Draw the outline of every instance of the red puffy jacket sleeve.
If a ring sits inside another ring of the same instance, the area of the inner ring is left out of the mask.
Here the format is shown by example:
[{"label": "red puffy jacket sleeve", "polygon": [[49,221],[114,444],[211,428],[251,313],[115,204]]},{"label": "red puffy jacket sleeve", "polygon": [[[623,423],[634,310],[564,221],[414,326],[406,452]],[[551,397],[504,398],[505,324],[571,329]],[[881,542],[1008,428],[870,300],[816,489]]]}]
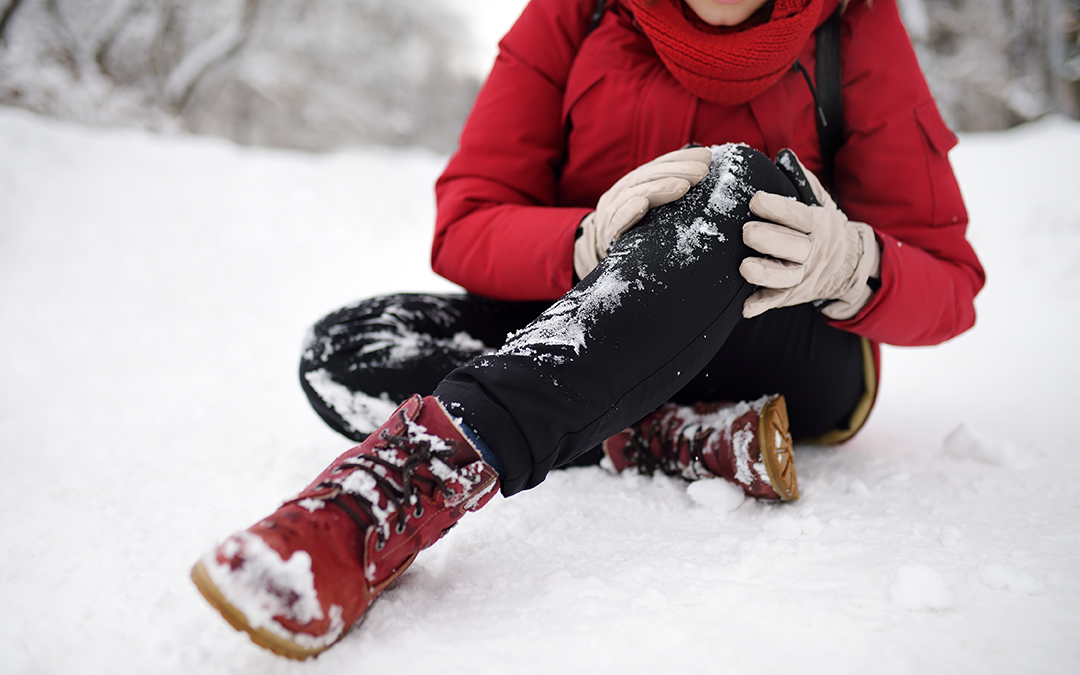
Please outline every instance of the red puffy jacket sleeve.
[{"label": "red puffy jacket sleeve", "polygon": [[974,298],[985,282],[985,273],[966,237],[968,217],[947,153],[957,141],[943,121],[923,77],[894,1],[852,4],[844,25],[850,32],[842,58],[844,111],[847,139],[837,155],[835,179],[838,201],[850,219],[868,223],[875,229],[882,248],[881,285],[867,306],[851,320],[832,322],[835,326],[879,342],[897,345],[928,345],[940,343],[970,328],[975,323]]},{"label": "red puffy jacket sleeve", "polygon": [[587,31],[593,0],[533,0],[501,43],[499,55],[462,132],[459,149],[436,185],[438,210],[431,262],[435,272],[474,293],[507,300],[556,299],[571,288],[573,241],[577,227],[590,208],[557,208],[556,183],[564,152],[563,97],[570,66]]}]

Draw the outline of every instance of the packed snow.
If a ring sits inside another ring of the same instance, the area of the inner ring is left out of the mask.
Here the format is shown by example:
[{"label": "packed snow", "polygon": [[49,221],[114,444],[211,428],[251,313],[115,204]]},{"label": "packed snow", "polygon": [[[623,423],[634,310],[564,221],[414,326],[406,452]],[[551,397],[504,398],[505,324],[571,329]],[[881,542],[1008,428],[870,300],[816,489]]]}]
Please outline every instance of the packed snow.
[{"label": "packed snow", "polygon": [[1003,134],[966,135],[952,155],[972,216],[971,236],[990,274],[975,329],[942,347],[886,350],[879,403],[862,434],[840,447],[795,446],[801,500],[777,505],[744,498],[726,483],[614,474],[597,466],[556,472],[542,486],[509,499],[496,498],[434,546],[375,604],[364,624],[316,660],[299,665],[257,648],[202,601],[187,574],[206,549],[268,514],[351,444],[325,426],[305,401],[295,372],[308,326],[323,314],[358,298],[400,291],[453,289],[428,270],[434,180],[447,158],[418,151],[358,151],[320,156],[241,148],[219,140],[76,127],[0,108],[0,605],[0,672],[23,673],[655,673],[1074,673],[1080,671],[1080,457],[1075,415],[1080,364],[1074,348],[1080,313],[1080,124],[1053,118]]},{"label": "packed snow", "polygon": [[[314,640],[309,640],[314,636],[293,634],[274,621],[274,617],[283,617],[302,624],[325,619],[316,591],[311,556],[305,551],[296,551],[286,561],[261,538],[242,530],[225,540],[220,548],[227,562],[219,563],[212,549],[200,559],[209,578],[234,607],[241,611],[251,627],[264,629],[281,637],[299,642],[309,637],[303,647],[318,648],[334,642],[345,628],[340,605],[331,605],[332,628],[326,635]],[[244,562],[233,569],[234,561],[238,558]]]}]

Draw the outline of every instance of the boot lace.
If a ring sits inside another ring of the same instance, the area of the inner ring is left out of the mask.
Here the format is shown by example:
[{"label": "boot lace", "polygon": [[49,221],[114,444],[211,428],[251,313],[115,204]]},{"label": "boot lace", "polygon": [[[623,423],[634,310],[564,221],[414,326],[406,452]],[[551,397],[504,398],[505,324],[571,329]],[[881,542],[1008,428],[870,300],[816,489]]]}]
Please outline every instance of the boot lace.
[{"label": "boot lace", "polygon": [[[419,483],[441,492],[445,499],[456,494],[435,471],[427,475],[417,472],[420,468],[429,467],[437,460],[451,467],[450,459],[459,449],[455,440],[410,433],[410,422],[402,411],[398,411],[403,432],[399,436],[383,428],[374,449],[401,450],[406,456],[397,461],[371,454],[362,454],[347,459],[333,469],[334,478],[320,483],[317,487],[331,489],[331,493],[323,499],[334,504],[347,514],[364,533],[370,525],[375,525],[377,530],[376,549],[383,549],[389,536],[389,524],[384,516],[388,513],[396,513],[395,534],[404,534],[408,516],[407,507],[412,507],[412,515],[418,519],[424,512],[418,489]],[[346,488],[343,484],[345,478],[357,471],[364,472],[374,481],[375,489],[365,494]],[[384,510],[378,506],[378,495],[386,498],[387,506]],[[400,475],[400,484],[389,478],[394,472]],[[354,506],[364,515],[357,513]]]},{"label": "boot lace", "polygon": [[[644,430],[639,426],[633,427],[629,439],[623,450],[628,465],[637,467],[640,473],[651,476],[659,471],[665,475],[682,477],[692,481],[713,476],[705,467],[703,453],[713,429],[699,425],[684,425],[677,419],[670,419],[666,422],[656,419],[651,421]],[[685,440],[690,462],[683,464],[680,460],[680,444]],[[659,449],[659,457],[654,456],[651,447],[654,441]],[[686,433],[692,429],[693,433]]]}]

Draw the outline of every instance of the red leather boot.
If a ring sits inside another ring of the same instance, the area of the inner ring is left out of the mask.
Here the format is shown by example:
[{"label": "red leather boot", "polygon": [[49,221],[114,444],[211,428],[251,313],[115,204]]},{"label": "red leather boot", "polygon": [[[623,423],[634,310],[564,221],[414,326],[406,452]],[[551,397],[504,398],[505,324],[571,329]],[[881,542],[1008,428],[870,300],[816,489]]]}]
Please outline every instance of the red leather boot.
[{"label": "red leather boot", "polygon": [[288,658],[303,659],[327,649],[360,621],[375,598],[406,571],[419,552],[443,536],[466,512],[477,510],[490,500],[500,487],[497,476],[436,398],[415,396],[401,405],[388,421],[361,444],[339,457],[306,489],[256,525],[233,535],[193,566],[192,577],[200,592],[233,627],[247,632],[254,643]]},{"label": "red leather boot", "polygon": [[755,498],[787,501],[799,498],[784,396],[770,396],[751,402],[727,403],[701,403],[687,408],[667,403],[630,428],[612,437],[603,443],[605,453],[618,472],[633,467],[650,476],[657,471],[689,480],[720,477],[740,485],[746,494]]}]

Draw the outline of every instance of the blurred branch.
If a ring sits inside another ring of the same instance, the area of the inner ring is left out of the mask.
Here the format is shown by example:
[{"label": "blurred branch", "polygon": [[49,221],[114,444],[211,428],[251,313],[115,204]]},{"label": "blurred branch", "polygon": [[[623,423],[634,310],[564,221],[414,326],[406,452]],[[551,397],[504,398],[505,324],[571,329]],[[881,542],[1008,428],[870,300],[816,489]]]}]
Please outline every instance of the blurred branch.
[{"label": "blurred branch", "polygon": [[68,24],[56,0],[45,0],[45,8],[48,14],[54,18],[54,24],[57,30],[63,37],[62,41],[56,47],[61,57],[60,61],[69,68],[73,76],[77,78],[81,77],[80,61],[77,49],[79,41],[75,33]]},{"label": "blurred branch", "polygon": [[11,19],[23,0],[10,0],[0,14],[0,45],[6,45],[6,29]]},{"label": "blurred branch", "polygon": [[241,14],[219,31],[189,51],[171,71],[165,80],[163,94],[166,100],[177,109],[183,109],[199,81],[209,69],[239,51],[250,34],[261,0],[245,0]]},{"label": "blurred branch", "polygon": [[128,0],[128,2],[112,6],[113,10],[103,22],[105,26],[102,36],[94,52],[94,60],[103,74],[110,75],[106,59],[108,53],[124,26],[139,8],[139,4],[133,0]]}]

